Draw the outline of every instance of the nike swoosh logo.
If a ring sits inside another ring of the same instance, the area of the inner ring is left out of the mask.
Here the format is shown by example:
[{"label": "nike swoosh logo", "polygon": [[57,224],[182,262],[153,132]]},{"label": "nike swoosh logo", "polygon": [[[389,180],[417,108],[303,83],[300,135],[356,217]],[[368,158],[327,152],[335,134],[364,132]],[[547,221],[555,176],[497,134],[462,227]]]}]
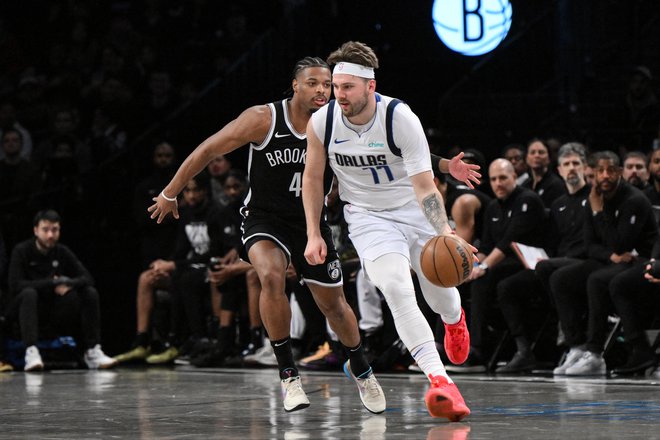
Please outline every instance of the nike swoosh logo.
[{"label": "nike swoosh logo", "polygon": [[281,138],[290,136],[290,134],[281,134],[280,136],[280,134],[276,132],[274,136],[276,138]]},{"label": "nike swoosh logo", "polygon": [[274,346],[277,347],[284,345],[287,341],[280,343],[275,343]]},{"label": "nike swoosh logo", "polygon": [[558,208],[560,212],[565,210],[566,208],[566,206],[562,206]]},{"label": "nike swoosh logo", "polygon": [[340,140],[336,138],[335,137],[334,143],[336,144],[345,143],[343,142],[348,142],[349,140],[350,139],[346,139]]}]

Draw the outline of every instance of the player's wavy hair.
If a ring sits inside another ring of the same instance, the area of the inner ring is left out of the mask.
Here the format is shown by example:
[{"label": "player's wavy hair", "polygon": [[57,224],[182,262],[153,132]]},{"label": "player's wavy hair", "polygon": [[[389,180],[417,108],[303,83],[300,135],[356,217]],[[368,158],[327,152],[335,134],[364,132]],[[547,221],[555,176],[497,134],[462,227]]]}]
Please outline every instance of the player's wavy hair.
[{"label": "player's wavy hair", "polygon": [[356,41],[348,41],[328,56],[327,62],[330,66],[342,62],[348,62],[365,66],[375,69],[379,67],[378,59],[374,51],[370,47],[363,43]]}]

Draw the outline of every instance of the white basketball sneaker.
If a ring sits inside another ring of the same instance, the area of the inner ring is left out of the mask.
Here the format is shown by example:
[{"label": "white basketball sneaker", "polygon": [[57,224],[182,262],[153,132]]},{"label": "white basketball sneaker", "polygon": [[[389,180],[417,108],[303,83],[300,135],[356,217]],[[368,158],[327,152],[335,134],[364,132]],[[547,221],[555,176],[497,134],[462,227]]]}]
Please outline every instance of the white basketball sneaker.
[{"label": "white basketball sneaker", "polygon": [[306,408],[310,406],[310,403],[302,387],[300,375],[282,380],[281,385],[284,407],[285,411],[290,412]]},{"label": "white basketball sneaker", "polygon": [[117,360],[109,357],[103,352],[100,345],[96,344],[93,348],[89,349],[85,352],[84,359],[86,364],[89,369],[106,369],[114,367],[118,362]]},{"label": "white basketball sneaker", "polygon": [[25,364],[24,371],[28,372],[33,371],[40,371],[44,369],[44,365],[38,349],[36,346],[33,345],[26,348],[25,355]]}]

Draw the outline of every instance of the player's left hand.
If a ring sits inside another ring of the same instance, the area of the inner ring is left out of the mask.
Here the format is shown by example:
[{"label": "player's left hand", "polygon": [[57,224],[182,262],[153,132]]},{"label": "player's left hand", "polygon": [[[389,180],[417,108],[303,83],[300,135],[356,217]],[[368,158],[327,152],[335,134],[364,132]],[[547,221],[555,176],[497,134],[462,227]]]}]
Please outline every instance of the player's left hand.
[{"label": "player's left hand", "polygon": [[324,263],[327,255],[327,247],[325,242],[321,236],[316,237],[308,238],[308,240],[304,254],[307,261],[310,265],[318,265]]},{"label": "player's left hand", "polygon": [[469,188],[474,189],[474,184],[472,183],[480,184],[481,175],[478,171],[481,167],[476,164],[469,164],[461,160],[465,152],[461,152],[449,160],[448,167],[449,173],[456,179],[466,184]]}]

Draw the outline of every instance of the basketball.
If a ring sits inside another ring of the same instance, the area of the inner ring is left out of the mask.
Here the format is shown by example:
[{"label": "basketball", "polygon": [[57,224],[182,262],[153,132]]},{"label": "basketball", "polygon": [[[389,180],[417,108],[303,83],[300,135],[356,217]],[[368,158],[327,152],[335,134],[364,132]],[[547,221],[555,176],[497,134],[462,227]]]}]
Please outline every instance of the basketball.
[{"label": "basketball", "polygon": [[452,235],[439,235],[428,241],[422,250],[420,257],[421,269],[426,278],[433,284],[443,287],[454,287],[463,283],[470,275],[473,267],[474,257],[470,245],[458,236]]}]

